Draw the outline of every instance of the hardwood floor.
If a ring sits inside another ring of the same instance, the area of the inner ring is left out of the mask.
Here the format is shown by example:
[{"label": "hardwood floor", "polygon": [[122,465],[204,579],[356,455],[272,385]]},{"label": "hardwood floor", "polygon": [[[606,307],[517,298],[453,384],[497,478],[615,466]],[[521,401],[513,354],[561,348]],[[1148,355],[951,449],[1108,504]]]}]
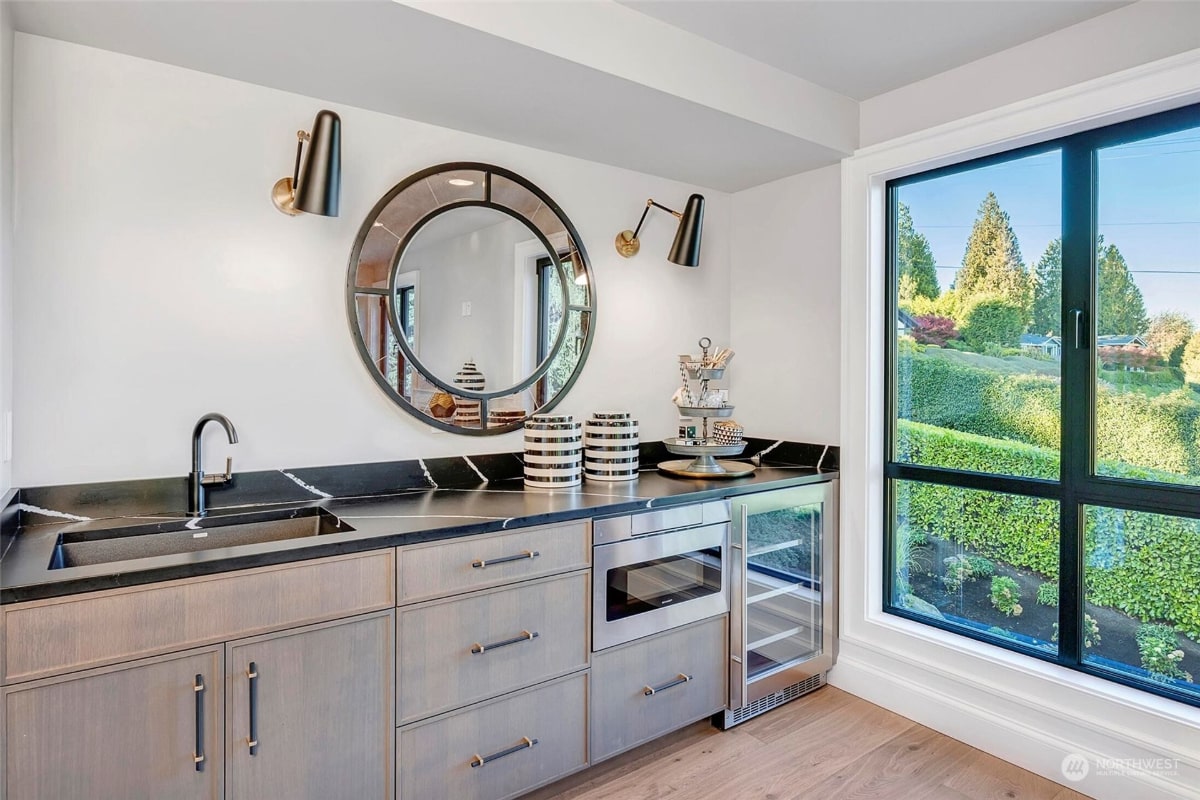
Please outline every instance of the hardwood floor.
[{"label": "hardwood floor", "polygon": [[825,687],[810,695],[722,733],[704,721],[526,796],[523,800],[792,800],[850,798],[932,798],[936,800],[1067,800],[1087,797],[837,689]]}]

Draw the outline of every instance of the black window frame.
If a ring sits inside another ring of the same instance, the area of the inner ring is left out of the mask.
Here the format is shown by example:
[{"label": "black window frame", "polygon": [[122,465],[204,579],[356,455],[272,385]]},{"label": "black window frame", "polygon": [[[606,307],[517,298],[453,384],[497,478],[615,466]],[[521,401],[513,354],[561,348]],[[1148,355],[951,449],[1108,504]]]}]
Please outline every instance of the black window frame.
[{"label": "black window frame", "polygon": [[[1194,706],[1200,706],[1200,697],[1085,662],[1083,649],[1085,508],[1095,506],[1200,519],[1200,488],[1095,475],[1094,452],[1096,373],[1095,342],[1096,295],[1095,270],[1098,150],[1200,126],[1200,103],[1077,133],[889,180],[885,184],[885,312],[883,496],[884,522],[884,612]],[[1062,156],[1062,305],[1063,335],[1060,404],[1061,431],[1059,480],[1053,480],[964,471],[895,461],[898,285],[895,236],[898,190],[905,186],[1058,150]],[[1058,653],[1051,653],[1009,639],[923,615],[893,604],[896,569],[894,541],[895,510],[892,484],[899,479],[1054,500],[1060,507]],[[1078,343],[1068,323],[1076,309],[1084,314],[1083,335]]]}]

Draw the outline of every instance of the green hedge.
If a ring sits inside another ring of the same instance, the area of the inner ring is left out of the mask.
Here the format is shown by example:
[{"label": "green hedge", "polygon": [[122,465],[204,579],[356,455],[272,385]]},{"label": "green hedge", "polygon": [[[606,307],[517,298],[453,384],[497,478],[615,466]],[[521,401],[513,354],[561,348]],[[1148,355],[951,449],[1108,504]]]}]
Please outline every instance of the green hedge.
[{"label": "green hedge", "polygon": [[[1115,607],[1144,621],[1166,620],[1194,639],[1200,639],[1200,523],[1193,520],[1096,508],[1090,513],[1086,539],[1088,599],[1098,604]],[[902,480],[894,485],[898,515],[912,528],[963,544],[988,557],[1021,568],[1034,570],[1052,581],[1058,579],[1059,506],[1056,501]],[[1058,478],[1059,454],[1049,449],[902,421],[897,427],[897,458],[967,470]],[[1109,463],[1101,466],[1105,474],[1163,481],[1164,474]]]},{"label": "green hedge", "polygon": [[[897,410],[899,418],[988,437],[1011,440],[1057,450],[1060,442],[1060,381],[1052,377],[1028,374],[1007,374],[917,353],[902,353],[897,362]],[[1200,476],[1200,408],[1191,392],[1183,389],[1152,398],[1136,392],[1115,392],[1102,386],[1098,394],[1096,448],[1099,459],[1170,473],[1157,479],[1169,482],[1199,483],[1193,476]],[[920,463],[950,466],[921,458]],[[1102,469],[1102,475],[1120,474]],[[1009,474],[1034,475],[1023,471]],[[1008,470],[988,469],[994,473]]]}]

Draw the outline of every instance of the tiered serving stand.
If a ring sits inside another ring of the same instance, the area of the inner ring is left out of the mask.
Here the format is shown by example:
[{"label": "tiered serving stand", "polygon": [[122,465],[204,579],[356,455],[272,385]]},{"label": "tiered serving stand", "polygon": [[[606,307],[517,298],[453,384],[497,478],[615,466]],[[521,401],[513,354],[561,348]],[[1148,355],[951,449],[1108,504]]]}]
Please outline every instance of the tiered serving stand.
[{"label": "tiered serving stand", "polygon": [[[658,464],[658,469],[665,473],[681,477],[709,479],[742,477],[751,474],[756,470],[754,465],[744,462],[717,460],[721,457],[739,456],[745,450],[746,442],[729,445],[719,444],[710,438],[709,418],[727,418],[732,416],[734,408],[731,404],[719,407],[677,407],[680,416],[701,419],[703,444],[681,444],[678,439],[667,439],[663,443],[670,454],[691,457],[683,459],[666,461]],[[708,391],[709,381],[723,379],[725,367],[715,368],[703,367],[708,361],[708,352],[712,342],[707,336],[698,341],[702,351],[700,358],[690,361],[686,365],[688,379],[699,379],[699,397],[703,397]]]}]

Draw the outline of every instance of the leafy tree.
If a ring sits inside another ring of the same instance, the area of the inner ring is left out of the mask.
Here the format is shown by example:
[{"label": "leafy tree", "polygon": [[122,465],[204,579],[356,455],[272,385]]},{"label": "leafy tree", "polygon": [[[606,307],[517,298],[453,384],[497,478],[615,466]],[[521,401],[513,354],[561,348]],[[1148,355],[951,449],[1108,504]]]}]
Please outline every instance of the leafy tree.
[{"label": "leafy tree", "polygon": [[1160,354],[1169,366],[1180,367],[1186,345],[1196,331],[1195,325],[1190,317],[1182,312],[1166,311],[1152,317],[1145,338],[1150,346]]},{"label": "leafy tree", "polygon": [[1049,335],[1061,333],[1062,251],[1062,238],[1057,238],[1050,242],[1038,263],[1033,274],[1033,287],[1032,332]]},{"label": "leafy tree", "polygon": [[1124,258],[1117,247],[1111,244],[1104,246],[1101,240],[1097,258],[1097,268],[1100,304],[1097,333],[1101,335],[1136,335],[1147,331],[1148,323],[1143,296],[1134,281]]},{"label": "leafy tree", "polygon": [[999,295],[1021,311],[1023,324],[1028,319],[1032,310],[1032,289],[1030,277],[1023,262],[1018,242],[1007,213],[1002,210],[994,193],[989,192],[981,204],[968,242],[961,267],[956,274],[954,287],[964,298],[984,294]]},{"label": "leafy tree", "polygon": [[904,203],[899,203],[897,213],[897,259],[898,275],[901,285],[901,300],[904,301],[906,277],[908,285],[907,290],[911,297],[921,296],[932,299],[937,297],[940,291],[936,273],[935,260],[927,238],[922,234],[916,231],[909,208]]},{"label": "leafy tree", "polygon": [[947,340],[959,338],[959,333],[956,328],[954,320],[948,317],[935,315],[917,316],[914,320],[916,325],[913,331],[913,337],[919,344],[932,344],[940,347],[944,346]]},{"label": "leafy tree", "polygon": [[1003,346],[1017,346],[1021,334],[1025,329],[1025,315],[1022,309],[1007,298],[994,295],[985,295],[975,299],[964,314],[961,332],[962,338],[972,348],[979,351],[987,342]]},{"label": "leafy tree", "polygon": [[1186,382],[1193,384],[1200,385],[1200,333],[1195,333],[1188,341],[1181,356],[1181,367],[1184,371]]}]

